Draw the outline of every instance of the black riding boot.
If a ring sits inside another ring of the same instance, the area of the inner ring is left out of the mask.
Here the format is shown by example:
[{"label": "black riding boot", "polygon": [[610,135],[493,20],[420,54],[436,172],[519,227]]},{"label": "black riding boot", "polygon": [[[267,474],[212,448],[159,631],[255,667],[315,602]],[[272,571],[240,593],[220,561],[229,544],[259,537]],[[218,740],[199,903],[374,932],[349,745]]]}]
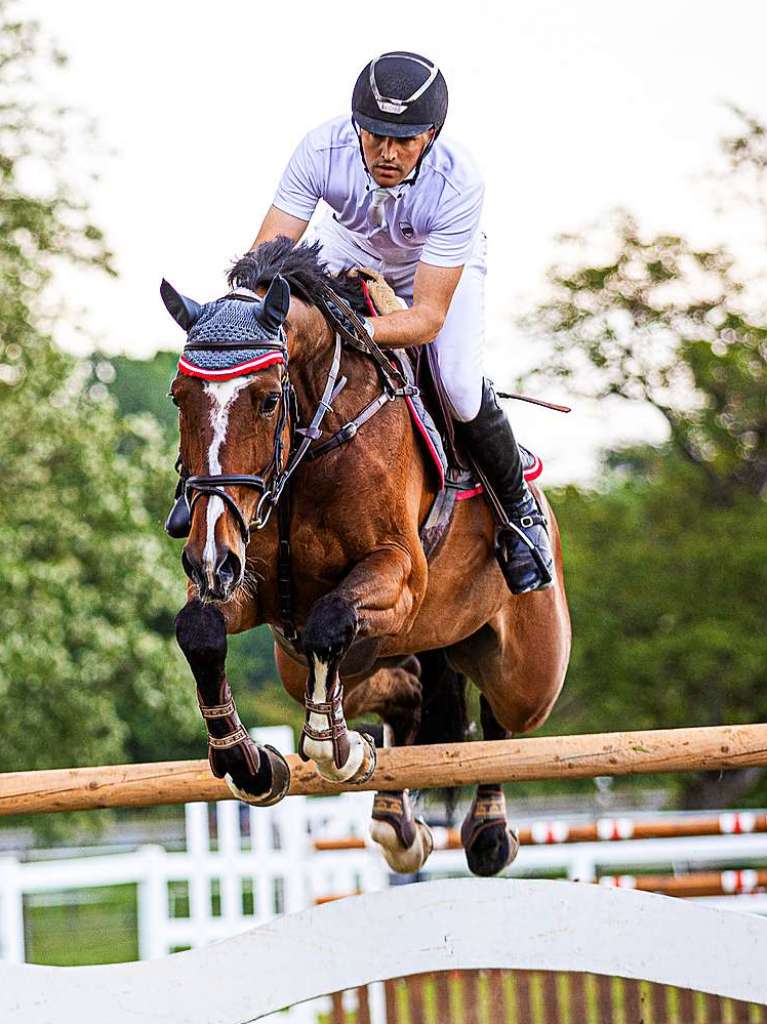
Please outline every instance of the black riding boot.
[{"label": "black riding boot", "polygon": [[459,436],[466,446],[469,455],[488,479],[510,522],[508,527],[499,526],[496,536],[496,555],[509,588],[515,595],[552,586],[553,562],[546,521],[524,478],[520,453],[510,425],[496,398],[492,383],[485,378],[481,408],[475,419],[467,423],[456,423]]}]

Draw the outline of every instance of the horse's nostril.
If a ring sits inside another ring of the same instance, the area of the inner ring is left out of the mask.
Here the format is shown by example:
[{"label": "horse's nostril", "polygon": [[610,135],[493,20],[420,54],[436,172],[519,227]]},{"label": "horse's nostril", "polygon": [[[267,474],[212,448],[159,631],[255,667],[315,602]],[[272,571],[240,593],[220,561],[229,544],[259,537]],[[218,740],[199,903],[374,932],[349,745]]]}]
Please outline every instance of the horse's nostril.
[{"label": "horse's nostril", "polygon": [[183,569],[189,579],[199,587],[203,587],[205,583],[205,578],[200,564],[196,559],[191,556],[186,547],[182,551],[181,559]]},{"label": "horse's nostril", "polygon": [[239,581],[242,572],[242,568],[240,560],[234,552],[228,549],[217,568],[217,576],[223,584],[228,585]]}]

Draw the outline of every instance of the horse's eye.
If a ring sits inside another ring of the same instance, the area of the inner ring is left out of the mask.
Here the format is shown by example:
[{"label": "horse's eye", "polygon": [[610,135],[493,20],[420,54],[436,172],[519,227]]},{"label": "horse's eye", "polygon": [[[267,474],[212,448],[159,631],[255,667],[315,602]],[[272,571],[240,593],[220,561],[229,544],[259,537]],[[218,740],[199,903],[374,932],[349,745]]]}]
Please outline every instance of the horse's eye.
[{"label": "horse's eye", "polygon": [[169,391],[167,396],[176,407],[180,407],[178,401],[176,397],[172,391]]},{"label": "horse's eye", "polygon": [[267,395],[262,399],[261,406],[261,414],[265,416],[271,415],[276,409],[280,399],[280,395],[278,392],[274,392]]}]

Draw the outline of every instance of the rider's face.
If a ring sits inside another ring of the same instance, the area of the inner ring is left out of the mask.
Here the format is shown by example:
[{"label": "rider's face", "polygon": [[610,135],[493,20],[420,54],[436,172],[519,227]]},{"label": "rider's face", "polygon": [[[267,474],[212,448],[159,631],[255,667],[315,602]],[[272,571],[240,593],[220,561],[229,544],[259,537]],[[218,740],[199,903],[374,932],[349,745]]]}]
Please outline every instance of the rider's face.
[{"label": "rider's face", "polygon": [[415,167],[421,155],[434,134],[434,128],[410,138],[398,138],[371,133],[365,129],[361,129],[362,146],[366,164],[371,175],[379,186],[384,187],[396,186],[404,180]]}]

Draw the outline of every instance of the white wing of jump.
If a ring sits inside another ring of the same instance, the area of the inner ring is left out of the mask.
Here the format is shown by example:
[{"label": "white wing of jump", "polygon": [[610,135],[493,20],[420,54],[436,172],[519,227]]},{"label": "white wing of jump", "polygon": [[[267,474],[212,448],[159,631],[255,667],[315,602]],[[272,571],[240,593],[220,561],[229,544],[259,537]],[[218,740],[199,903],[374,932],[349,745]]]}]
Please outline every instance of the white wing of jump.
[{"label": "white wing of jump", "polygon": [[448,969],[508,968],[587,972],[656,982],[751,1002],[767,1003],[767,919],[643,893],[561,881],[466,879],[407,885],[343,900],[277,919],[231,939],[154,961],[107,966],[64,968],[0,964],[0,1022],[13,1024],[241,1024],[295,1003],[379,980]]}]

